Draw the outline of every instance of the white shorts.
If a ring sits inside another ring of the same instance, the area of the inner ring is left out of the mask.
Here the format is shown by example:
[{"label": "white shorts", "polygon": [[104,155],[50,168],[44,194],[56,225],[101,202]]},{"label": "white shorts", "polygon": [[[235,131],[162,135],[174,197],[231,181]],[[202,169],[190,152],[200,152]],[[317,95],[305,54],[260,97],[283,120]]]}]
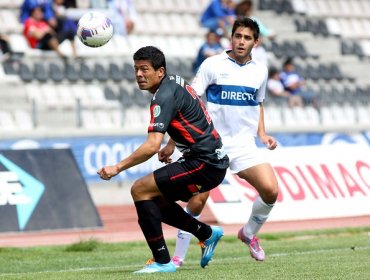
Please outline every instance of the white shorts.
[{"label": "white shorts", "polygon": [[229,158],[230,162],[230,169],[233,174],[235,174],[241,171],[246,169],[263,163],[268,163],[263,153],[256,145],[254,139],[252,140],[246,140],[243,146],[239,145],[224,145],[224,148]]}]

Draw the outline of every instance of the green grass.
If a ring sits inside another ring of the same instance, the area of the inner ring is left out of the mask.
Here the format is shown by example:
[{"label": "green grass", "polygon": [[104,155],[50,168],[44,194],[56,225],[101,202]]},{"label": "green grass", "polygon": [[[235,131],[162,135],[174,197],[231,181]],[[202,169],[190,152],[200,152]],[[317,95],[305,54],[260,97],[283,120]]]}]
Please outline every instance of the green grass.
[{"label": "green grass", "polygon": [[[174,273],[147,275],[132,275],[133,271],[140,269],[151,254],[145,242],[116,243],[114,244],[102,243],[96,240],[88,240],[67,246],[38,247],[28,248],[0,248],[0,279],[105,279],[200,279],[204,280],[209,279],[314,279],[370,279],[370,227],[364,228],[272,234],[261,234],[260,238],[267,255],[266,262],[257,262],[251,259],[245,246],[233,236],[224,236],[220,242],[212,262],[204,270],[200,266],[200,249],[193,238],[184,266]],[[173,239],[168,241],[169,250],[173,251],[175,243]]]}]

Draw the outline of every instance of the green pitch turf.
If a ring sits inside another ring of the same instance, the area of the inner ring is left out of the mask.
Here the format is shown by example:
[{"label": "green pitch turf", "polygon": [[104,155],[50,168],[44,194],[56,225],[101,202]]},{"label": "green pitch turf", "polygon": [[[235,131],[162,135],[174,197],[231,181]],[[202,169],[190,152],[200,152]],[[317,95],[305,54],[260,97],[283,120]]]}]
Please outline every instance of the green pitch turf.
[{"label": "green pitch turf", "polygon": [[[134,242],[109,244],[100,242],[96,240],[86,240],[79,243],[67,246],[40,247],[26,248],[0,248],[0,279],[82,279],[192,279],[212,280],[221,279],[329,279],[370,280],[370,227],[364,228],[273,234],[263,234],[259,236],[266,253],[266,262],[256,262],[250,257],[246,247],[233,236],[223,236],[217,248],[213,260],[204,270],[200,266],[200,249],[194,237],[185,264],[175,273],[144,275],[132,275],[133,271],[141,269],[150,256],[150,252],[145,242]],[[175,242],[173,238],[167,242],[170,249],[173,253]]]}]

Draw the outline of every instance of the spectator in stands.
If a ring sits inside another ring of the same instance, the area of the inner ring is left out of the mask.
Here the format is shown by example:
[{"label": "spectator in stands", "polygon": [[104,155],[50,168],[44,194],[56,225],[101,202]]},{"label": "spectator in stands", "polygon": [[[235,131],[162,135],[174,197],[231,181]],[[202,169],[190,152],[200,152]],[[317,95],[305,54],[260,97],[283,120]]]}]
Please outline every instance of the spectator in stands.
[{"label": "spectator in stands", "polygon": [[287,102],[290,108],[296,107],[303,107],[303,102],[301,96],[297,95],[292,95],[289,91],[285,90],[284,86],[281,81],[280,78],[280,73],[278,69],[274,67],[270,67],[269,70],[269,76],[267,86],[267,88],[272,98],[278,101],[282,99],[283,100]]},{"label": "spectator in stands", "polygon": [[77,57],[77,53],[76,46],[74,39],[75,35],[77,31],[77,22],[73,20],[66,16],[66,8],[64,5],[65,0],[54,0],[53,3],[53,9],[57,22],[57,24],[54,28],[55,31],[57,35],[59,41],[63,41],[65,39],[69,39],[71,43],[72,52],[74,57]]},{"label": "spectator in stands", "polygon": [[288,58],[283,64],[283,69],[280,75],[280,79],[286,91],[290,92],[290,94],[294,96],[297,95],[301,97],[305,105],[311,105],[317,108],[318,106],[317,98],[315,94],[305,88],[305,82],[304,78],[299,75],[300,74],[295,71],[295,67],[292,58]]},{"label": "spectator in stands", "polygon": [[137,12],[133,0],[108,0],[108,6],[112,13],[112,15],[110,18],[113,24],[114,28],[114,34],[121,35],[125,36],[133,32],[136,19],[137,21]]},{"label": "spectator in stands", "polygon": [[[59,49],[59,45],[60,41],[59,41],[55,32],[48,24],[44,19],[44,15],[43,11],[41,7],[34,7],[31,12],[31,17],[24,22],[24,26],[23,33],[29,44],[31,48],[45,50],[54,50],[61,58],[65,59],[64,55]],[[68,39],[73,39],[72,37]]]},{"label": "spectator in stands", "polygon": [[192,66],[193,73],[194,75],[197,71],[200,65],[206,58],[214,55],[223,52],[224,48],[221,43],[221,39],[222,35],[213,30],[209,30],[206,35],[206,40],[201,46],[198,52],[198,54]]},{"label": "spectator in stands", "polygon": [[24,1],[21,7],[20,17],[21,23],[23,23],[24,24],[27,19],[30,18],[32,10],[37,7],[40,7],[43,11],[43,15],[44,19],[52,28],[56,28],[57,24],[57,21],[54,13],[53,6],[53,0],[24,0]]},{"label": "spectator in stands", "polygon": [[212,0],[209,5],[204,11],[201,16],[201,25],[211,30],[216,30],[221,32],[225,37],[229,37],[232,25],[235,19],[235,4],[233,0]]},{"label": "spectator in stands", "polygon": [[43,20],[54,30],[57,37],[59,43],[63,42],[67,38],[71,43],[72,52],[74,57],[77,57],[76,47],[74,41],[74,37],[76,33],[77,27],[77,23],[65,17],[62,13],[64,7],[64,0],[24,0],[24,1],[21,7],[21,22],[24,24],[31,16],[33,9],[37,7],[42,9],[43,15]]}]

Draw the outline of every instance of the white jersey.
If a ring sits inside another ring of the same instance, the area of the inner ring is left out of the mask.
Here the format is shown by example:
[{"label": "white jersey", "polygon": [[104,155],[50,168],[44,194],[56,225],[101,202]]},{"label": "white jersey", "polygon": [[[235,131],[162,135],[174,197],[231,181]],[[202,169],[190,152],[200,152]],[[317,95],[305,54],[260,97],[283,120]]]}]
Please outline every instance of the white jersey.
[{"label": "white jersey", "polygon": [[246,140],[256,137],[259,119],[259,102],[263,102],[265,96],[268,73],[267,67],[262,63],[255,60],[252,60],[243,65],[239,64],[234,60],[228,56],[227,51],[220,54],[210,57],[205,60],[200,67],[192,83],[192,87],[194,88],[198,95],[206,94],[207,100],[207,107],[216,128],[222,137],[223,143],[227,146],[231,145],[240,147],[245,146]]}]

